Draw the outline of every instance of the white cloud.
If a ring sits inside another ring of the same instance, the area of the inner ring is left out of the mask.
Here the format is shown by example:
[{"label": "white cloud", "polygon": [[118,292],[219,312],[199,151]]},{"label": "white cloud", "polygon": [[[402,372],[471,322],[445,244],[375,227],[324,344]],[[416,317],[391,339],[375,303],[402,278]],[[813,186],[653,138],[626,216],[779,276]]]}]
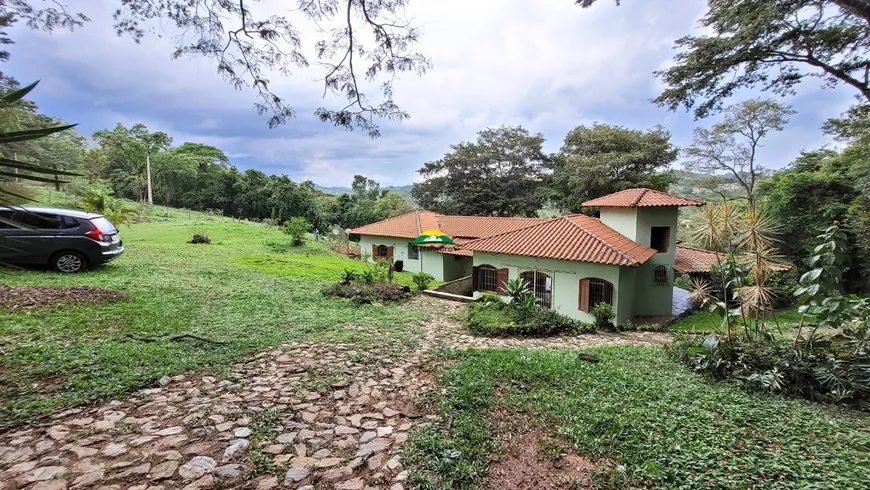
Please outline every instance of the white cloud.
[{"label": "white cloud", "polygon": [[[402,124],[382,123],[382,138],[372,141],[359,131],[345,132],[320,123],[312,114],[316,106],[341,104],[341,98],[323,98],[320,67],[294,71],[291,77],[272,76],[272,87],[295,106],[299,117],[280,130],[266,130],[266,118],[253,115],[254,94],[249,90],[235,90],[217,75],[212,61],[203,59],[171,60],[173,32],[165,23],[157,27],[163,37],[149,36],[140,44],[115,36],[110,15],[117,0],[93,0],[81,6],[95,22],[79,30],[48,35],[16,28],[11,73],[21,79],[42,78],[43,86],[37,96],[51,102],[46,107],[92,131],[119,122],[144,122],[152,129],[170,132],[177,142],[193,140],[217,146],[244,164],[322,183],[348,185],[353,175],[360,172],[390,185],[413,182],[416,170],[426,161],[441,157],[453,142],[473,139],[477,131],[488,125],[521,124],[533,132],[543,132],[548,139],[547,148],[555,151],[569,128],[596,120],[644,128],[660,122],[673,131],[677,143],[691,141],[691,116],[668,113],[648,102],[661,88],[651,72],[668,64],[673,40],[693,30],[706,2],[679,0],[638,1],[618,8],[610,1],[600,2],[590,9],[580,9],[570,0],[474,0],[412,0],[409,13],[424,30],[417,50],[432,58],[434,69],[423,77],[403,73],[395,85],[396,100],[412,117]],[[803,142],[814,140],[808,128],[819,126],[822,117],[811,113],[797,124],[794,134]],[[308,53],[321,36],[311,23],[296,20]],[[257,10],[279,13],[286,11],[286,0],[266,0],[254,4]],[[778,167],[798,153],[792,147],[776,145]]]}]

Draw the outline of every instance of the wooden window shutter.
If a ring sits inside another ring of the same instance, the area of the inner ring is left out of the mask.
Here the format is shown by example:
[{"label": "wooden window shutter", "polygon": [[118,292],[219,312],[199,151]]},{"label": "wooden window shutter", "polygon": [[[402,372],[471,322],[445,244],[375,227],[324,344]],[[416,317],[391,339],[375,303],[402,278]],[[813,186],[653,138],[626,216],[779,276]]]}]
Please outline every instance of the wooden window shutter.
[{"label": "wooden window shutter", "polygon": [[478,267],[473,265],[472,270],[472,291],[477,291],[478,289]]},{"label": "wooden window shutter", "polygon": [[579,310],[586,312],[589,312],[590,308],[589,301],[589,297],[590,283],[589,279],[581,279],[579,283]]},{"label": "wooden window shutter", "polygon": [[389,246],[387,249],[387,258],[391,263],[393,262],[394,252],[394,246]]},{"label": "wooden window shutter", "polygon": [[509,280],[509,271],[507,268],[497,269],[497,282],[496,289],[499,294],[505,294],[504,283]]},{"label": "wooden window shutter", "polygon": [[372,258],[376,260],[378,257],[378,247],[376,244],[372,244]]}]

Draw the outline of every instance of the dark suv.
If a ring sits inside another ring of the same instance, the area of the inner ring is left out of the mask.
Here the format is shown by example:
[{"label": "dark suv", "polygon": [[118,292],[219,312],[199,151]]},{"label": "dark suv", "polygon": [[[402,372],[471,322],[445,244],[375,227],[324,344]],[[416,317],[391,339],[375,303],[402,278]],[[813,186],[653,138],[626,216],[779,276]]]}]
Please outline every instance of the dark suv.
[{"label": "dark suv", "polygon": [[59,272],[70,273],[84,271],[91,267],[106,263],[120,256],[124,250],[118,231],[105,216],[79,211],[47,208],[27,207],[0,207],[0,263],[18,264],[49,265]]}]

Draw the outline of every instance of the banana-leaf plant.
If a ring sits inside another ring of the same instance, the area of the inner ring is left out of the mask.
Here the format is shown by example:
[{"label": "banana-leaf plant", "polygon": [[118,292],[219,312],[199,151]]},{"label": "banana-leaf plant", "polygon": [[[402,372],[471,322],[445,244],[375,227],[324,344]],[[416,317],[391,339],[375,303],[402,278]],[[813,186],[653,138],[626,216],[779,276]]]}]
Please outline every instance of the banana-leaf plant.
[{"label": "banana-leaf plant", "polygon": [[[37,182],[54,183],[67,183],[67,181],[59,181],[56,176],[76,176],[80,174],[68,171],[52,168],[42,163],[23,162],[13,158],[0,157],[0,183],[12,181],[14,179],[20,179]],[[73,128],[76,124],[15,131],[0,131],[0,149],[6,144],[17,142],[35,140],[63,131]],[[38,85],[39,81],[0,96],[0,106],[7,106],[17,103],[27,95]],[[0,185],[0,204],[9,201],[10,196],[26,200],[30,198],[16,194]]]}]

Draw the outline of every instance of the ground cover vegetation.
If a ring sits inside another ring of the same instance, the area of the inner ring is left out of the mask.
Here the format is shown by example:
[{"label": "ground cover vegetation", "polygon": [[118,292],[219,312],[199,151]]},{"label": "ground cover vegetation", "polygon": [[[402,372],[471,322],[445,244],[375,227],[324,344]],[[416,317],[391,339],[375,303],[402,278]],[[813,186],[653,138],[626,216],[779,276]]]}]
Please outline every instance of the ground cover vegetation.
[{"label": "ground cover vegetation", "polygon": [[412,484],[419,489],[464,489],[485,488],[490,466],[506,453],[496,437],[497,430],[511,431],[510,419],[516,420],[516,429],[527,426],[566,438],[569,449],[594,460],[597,466],[592,475],[596,488],[861,488],[870,474],[866,453],[870,418],[858,412],[746,392],[728,384],[712,383],[679,365],[658,347],[610,347],[583,351],[596,357],[599,363],[587,362],[571,350],[472,350],[443,352],[446,366],[441,375],[445,392],[436,398],[441,419],[412,437],[406,456],[413,469]]}]

